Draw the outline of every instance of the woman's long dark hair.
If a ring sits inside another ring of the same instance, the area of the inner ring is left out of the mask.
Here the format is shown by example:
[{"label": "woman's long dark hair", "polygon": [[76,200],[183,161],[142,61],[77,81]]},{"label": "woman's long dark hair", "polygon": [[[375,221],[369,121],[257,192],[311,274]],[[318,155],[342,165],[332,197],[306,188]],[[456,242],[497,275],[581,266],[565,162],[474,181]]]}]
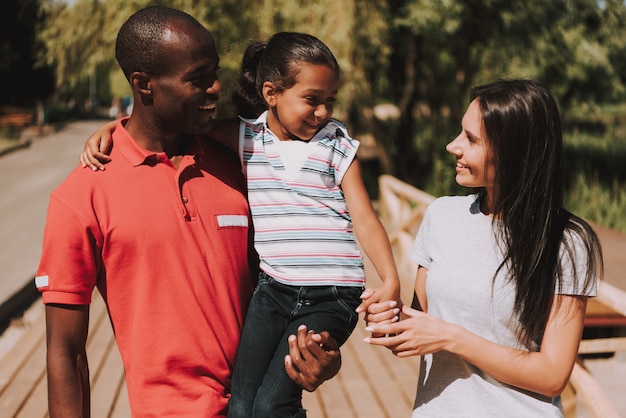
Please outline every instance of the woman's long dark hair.
[{"label": "woman's long dark hair", "polygon": [[[540,344],[555,293],[561,290],[565,273],[574,281],[574,286],[582,285],[585,290],[589,288],[597,274],[602,275],[602,254],[597,236],[588,224],[563,208],[562,161],[562,134],[558,108],[551,94],[536,82],[525,80],[505,80],[472,89],[471,98],[478,101],[494,167],[494,195],[491,199],[496,238],[504,252],[504,260],[498,270],[508,269],[509,279],[516,284],[514,311],[520,320],[519,336],[527,343],[533,342]],[[580,253],[575,253],[575,245],[586,249],[585,272],[577,271],[577,263]],[[584,283],[578,283],[579,276]]]},{"label": "woman's long dark hair", "polygon": [[295,85],[299,63],[304,63],[327,66],[339,76],[340,71],[338,63],[329,48],[319,39],[311,35],[294,32],[278,32],[267,41],[252,41],[248,46],[243,56],[240,76],[238,84],[232,96],[233,102],[240,116],[248,118],[256,118],[268,108],[262,94],[262,85],[267,81],[272,82],[280,92]]}]

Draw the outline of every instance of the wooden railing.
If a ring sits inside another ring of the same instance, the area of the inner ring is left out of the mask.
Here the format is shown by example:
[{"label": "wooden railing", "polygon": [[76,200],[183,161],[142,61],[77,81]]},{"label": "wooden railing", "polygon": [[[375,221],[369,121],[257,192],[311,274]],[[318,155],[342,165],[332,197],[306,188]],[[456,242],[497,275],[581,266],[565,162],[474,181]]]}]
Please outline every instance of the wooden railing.
[{"label": "wooden railing", "polygon": [[[379,178],[379,216],[388,233],[402,282],[402,298],[405,303],[411,301],[413,296],[413,281],[416,269],[415,263],[410,260],[409,256],[414,239],[427,207],[436,198],[420,190],[389,175],[384,175]],[[579,396],[588,411],[596,418],[619,418],[619,414],[609,400],[596,379],[585,368],[582,360],[577,362],[572,373],[567,393]],[[589,311],[599,306],[611,312],[611,316],[605,318],[608,323],[615,323],[615,313],[619,317],[622,324],[626,325],[626,292],[602,280],[598,287],[598,294],[592,308],[588,308],[588,315],[601,322],[603,318],[601,314]],[[609,352],[626,351],[626,336],[616,338],[598,338],[581,340],[579,354],[605,353]],[[564,404],[568,401],[564,398]]]}]

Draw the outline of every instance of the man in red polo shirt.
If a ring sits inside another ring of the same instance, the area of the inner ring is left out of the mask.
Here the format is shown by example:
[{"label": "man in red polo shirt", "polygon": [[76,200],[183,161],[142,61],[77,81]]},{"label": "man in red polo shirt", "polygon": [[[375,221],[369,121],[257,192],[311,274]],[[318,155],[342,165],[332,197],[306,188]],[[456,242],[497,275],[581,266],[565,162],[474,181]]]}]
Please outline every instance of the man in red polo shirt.
[{"label": "man in red polo shirt", "polygon": [[[49,409],[51,417],[89,416],[89,380],[85,346],[92,292],[96,286],[106,302],[125,369],[132,416],[226,417],[231,373],[245,313],[254,286],[253,259],[250,255],[251,223],[244,180],[238,158],[222,144],[198,141],[195,135],[209,132],[221,87],[217,77],[219,58],[211,34],[189,14],[163,7],[148,7],[137,12],[121,27],[116,44],[116,57],[131,85],[135,104],[131,118],[120,120],[113,136],[112,160],[105,172],[95,175],[79,167],[51,194],[42,257],[35,282],[46,305],[47,325]],[[338,350],[322,351],[319,344],[301,332],[298,342],[292,345],[290,375],[305,388],[313,389],[339,369]],[[331,346],[335,341],[324,335],[324,342]]]}]

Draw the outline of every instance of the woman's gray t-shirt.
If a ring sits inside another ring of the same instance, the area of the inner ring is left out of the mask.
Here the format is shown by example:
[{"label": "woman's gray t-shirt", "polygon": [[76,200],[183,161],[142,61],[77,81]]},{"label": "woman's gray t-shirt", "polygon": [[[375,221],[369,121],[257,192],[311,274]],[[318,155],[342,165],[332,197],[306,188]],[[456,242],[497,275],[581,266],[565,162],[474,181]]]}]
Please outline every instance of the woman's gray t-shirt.
[{"label": "woman's gray t-shirt", "polygon": [[[513,284],[504,281],[505,273],[501,270],[494,282],[493,277],[502,260],[502,254],[495,241],[491,218],[481,213],[475,195],[459,197],[442,197],[433,202],[428,209],[416,238],[410,257],[421,266],[428,268],[426,287],[429,314],[459,325],[470,331],[496,343],[524,350],[537,350],[539,347],[527,347],[519,341],[516,334],[517,320],[512,314],[515,290]],[[449,351],[422,356],[417,393],[412,417],[563,417],[560,398],[550,398],[501,383]],[[582,294],[583,290],[572,286],[566,276],[560,294]],[[577,257],[578,273],[584,273],[584,258]],[[595,285],[585,293],[590,296],[595,295]]]}]

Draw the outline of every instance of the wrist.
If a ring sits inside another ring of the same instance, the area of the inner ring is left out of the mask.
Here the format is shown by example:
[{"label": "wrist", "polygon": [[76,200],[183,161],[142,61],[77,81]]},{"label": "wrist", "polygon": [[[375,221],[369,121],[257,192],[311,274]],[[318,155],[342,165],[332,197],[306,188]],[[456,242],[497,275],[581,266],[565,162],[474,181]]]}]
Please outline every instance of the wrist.
[{"label": "wrist", "polygon": [[463,345],[463,334],[464,329],[458,325],[446,322],[444,330],[443,335],[445,335],[444,341],[444,345],[443,349],[447,351],[458,355],[460,350]]},{"label": "wrist", "polygon": [[387,291],[399,292],[400,286],[400,284],[398,279],[399,278],[391,276],[393,277],[389,277],[382,279],[383,283],[381,287],[381,288]]}]

